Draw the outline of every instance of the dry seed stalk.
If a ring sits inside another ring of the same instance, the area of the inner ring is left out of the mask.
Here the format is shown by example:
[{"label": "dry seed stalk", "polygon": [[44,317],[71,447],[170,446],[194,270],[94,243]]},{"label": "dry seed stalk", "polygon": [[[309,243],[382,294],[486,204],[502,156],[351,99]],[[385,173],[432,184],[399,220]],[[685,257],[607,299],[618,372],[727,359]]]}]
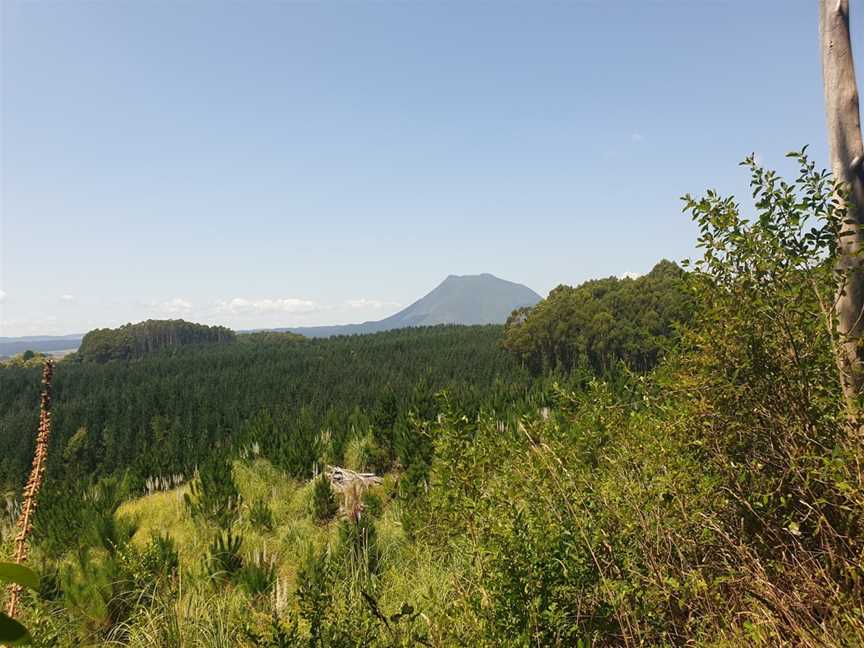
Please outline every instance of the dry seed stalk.
[{"label": "dry seed stalk", "polygon": [[[27,540],[32,528],[32,522],[37,504],[37,497],[43,482],[47,461],[48,444],[51,430],[51,411],[52,383],[54,364],[51,359],[47,359],[43,367],[39,425],[33,462],[31,472],[23,493],[23,503],[17,523],[18,531],[15,540],[14,563],[21,564],[27,559]],[[21,588],[13,583],[9,590],[9,599],[7,607],[7,614],[14,618],[16,611]]]}]

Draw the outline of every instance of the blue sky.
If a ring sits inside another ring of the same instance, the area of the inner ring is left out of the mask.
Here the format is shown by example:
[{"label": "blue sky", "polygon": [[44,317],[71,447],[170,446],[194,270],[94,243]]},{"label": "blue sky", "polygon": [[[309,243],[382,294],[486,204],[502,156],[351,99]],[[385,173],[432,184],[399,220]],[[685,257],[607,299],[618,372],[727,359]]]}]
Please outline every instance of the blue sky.
[{"label": "blue sky", "polygon": [[[544,293],[560,283],[574,284],[593,277],[647,272],[660,257],[678,260],[693,255],[694,229],[680,210],[680,195],[712,188],[747,199],[747,174],[736,164],[752,150],[768,165],[789,171],[783,153],[808,143],[819,164],[827,164],[815,0],[519,2],[21,2],[1,0],[0,9],[0,335],[70,333],[152,317],[179,317],[238,328],[361,321],[388,315],[431,289],[447,275],[489,272]],[[864,5],[852,0],[855,45],[861,77]]]}]

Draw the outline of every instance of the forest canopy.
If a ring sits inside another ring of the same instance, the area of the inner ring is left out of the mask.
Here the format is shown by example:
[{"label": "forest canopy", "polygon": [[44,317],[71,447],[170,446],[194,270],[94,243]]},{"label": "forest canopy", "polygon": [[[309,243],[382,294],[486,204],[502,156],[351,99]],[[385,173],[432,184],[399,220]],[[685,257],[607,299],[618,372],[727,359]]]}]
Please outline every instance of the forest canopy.
[{"label": "forest canopy", "polygon": [[609,372],[619,361],[636,371],[647,371],[655,366],[675,333],[676,325],[687,323],[693,315],[694,299],[687,287],[686,273],[673,262],[662,260],[646,275],[634,279],[613,277],[588,281],[576,287],[561,285],[551,291],[548,297],[533,307],[515,311],[505,325],[503,344],[535,372],[545,369],[571,370],[581,366],[599,374]]},{"label": "forest canopy", "polygon": [[224,326],[208,326],[178,319],[176,320],[148,320],[134,324],[130,323],[114,329],[107,328],[95,329],[85,335],[74,358],[84,362],[106,362],[112,360],[131,360],[165,348],[175,348],[192,344],[222,344],[234,341],[235,333]]}]

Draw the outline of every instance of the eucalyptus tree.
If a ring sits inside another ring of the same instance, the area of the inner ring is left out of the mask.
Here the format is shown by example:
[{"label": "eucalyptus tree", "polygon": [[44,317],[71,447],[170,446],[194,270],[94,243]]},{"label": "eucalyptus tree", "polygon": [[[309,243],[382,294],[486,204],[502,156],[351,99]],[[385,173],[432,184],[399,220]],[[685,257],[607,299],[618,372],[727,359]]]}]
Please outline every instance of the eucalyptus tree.
[{"label": "eucalyptus tree", "polygon": [[861,251],[864,246],[864,146],[861,133],[859,105],[850,34],[849,0],[820,0],[820,35],[828,136],[832,170],[839,187],[838,200],[845,202],[846,213],[841,228],[838,241],[837,267],[839,286],[834,309],[841,343],[838,355],[838,362],[844,393],[850,412],[856,412],[864,381],[864,366],[862,348],[864,333],[864,261]]}]

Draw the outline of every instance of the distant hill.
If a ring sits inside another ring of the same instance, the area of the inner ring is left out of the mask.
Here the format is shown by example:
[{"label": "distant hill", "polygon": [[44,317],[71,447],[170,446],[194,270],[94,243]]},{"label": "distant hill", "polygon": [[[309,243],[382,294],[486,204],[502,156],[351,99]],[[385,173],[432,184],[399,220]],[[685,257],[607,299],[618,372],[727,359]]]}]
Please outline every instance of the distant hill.
[{"label": "distant hill", "polygon": [[228,328],[198,324],[179,320],[148,320],[135,324],[127,324],[115,329],[104,328],[92,330],[84,336],[77,353],[77,360],[87,362],[105,362],[111,360],[127,360],[137,358],[158,350],[195,344],[220,344],[233,342],[236,334]]},{"label": "distant hill", "polygon": [[429,293],[403,310],[385,319],[355,324],[277,329],[297,333],[309,337],[328,337],[336,335],[352,335],[378,332],[402,328],[446,324],[474,325],[479,324],[504,324],[514,309],[533,305],[542,300],[541,296],[526,286],[498,278],[488,273],[478,275],[448,276],[442,283]]},{"label": "distant hill", "polygon": [[28,350],[45,353],[74,350],[80,345],[83,334],[78,334],[61,336],[34,336],[12,337],[0,337],[0,357],[10,357]]}]

